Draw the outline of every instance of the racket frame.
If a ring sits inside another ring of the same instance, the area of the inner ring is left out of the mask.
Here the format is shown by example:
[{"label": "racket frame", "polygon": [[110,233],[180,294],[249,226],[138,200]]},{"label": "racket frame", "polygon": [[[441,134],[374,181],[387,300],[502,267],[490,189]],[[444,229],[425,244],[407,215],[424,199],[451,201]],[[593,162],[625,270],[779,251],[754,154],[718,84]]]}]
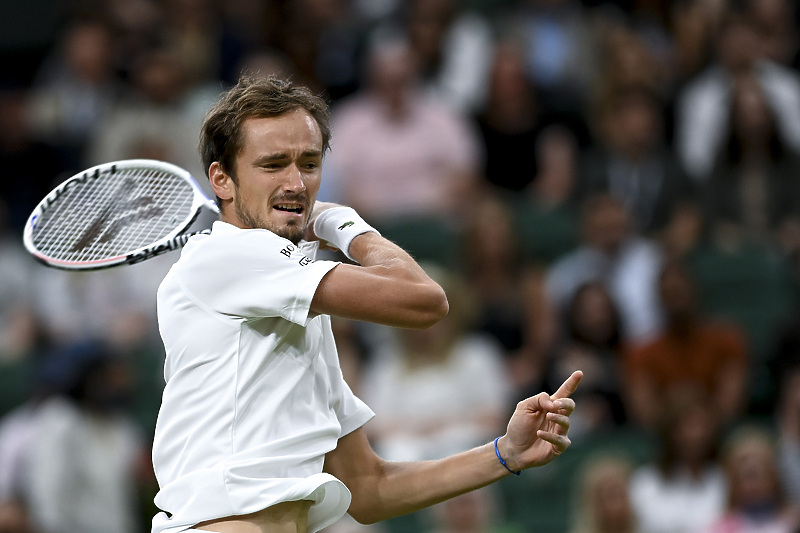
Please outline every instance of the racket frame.
[{"label": "racket frame", "polygon": [[[40,262],[48,266],[66,270],[95,270],[130,264],[135,264],[183,247],[190,237],[197,234],[208,234],[210,229],[186,233],[205,208],[216,214],[220,213],[216,203],[205,195],[189,172],[182,168],[167,162],[149,159],[128,159],[99,164],[74,175],[57,186],[38,204],[29,217],[23,232],[23,242],[26,249]],[[188,183],[193,191],[192,205],[188,217],[165,236],[149,244],[116,256],[100,259],[77,261],[67,261],[54,258],[42,253],[34,243],[34,233],[38,219],[49,209],[71,188],[85,184],[89,181],[99,179],[104,175],[129,167],[141,167],[166,172],[179,177]]]}]

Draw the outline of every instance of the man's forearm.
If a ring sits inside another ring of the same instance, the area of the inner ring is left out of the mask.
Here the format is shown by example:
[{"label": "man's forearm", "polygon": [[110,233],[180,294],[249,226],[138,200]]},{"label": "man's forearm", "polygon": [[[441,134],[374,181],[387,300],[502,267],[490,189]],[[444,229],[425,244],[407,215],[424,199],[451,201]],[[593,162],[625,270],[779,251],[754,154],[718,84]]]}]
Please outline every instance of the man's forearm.
[{"label": "man's forearm", "polygon": [[489,443],[462,453],[439,460],[408,463],[383,462],[383,475],[377,478],[377,486],[350,487],[354,491],[350,514],[363,523],[371,523],[416,511],[478,488],[488,485],[510,474],[500,463],[495,454],[493,444]]},{"label": "man's forearm", "polygon": [[583,376],[582,371],[575,371],[552,396],[544,392],[520,401],[510,419],[505,434],[493,442],[440,460],[408,463],[395,463],[382,460],[372,449],[362,427],[339,439],[337,447],[326,455],[325,470],[343,481],[349,488],[353,496],[349,512],[359,522],[370,523],[415,511],[492,483],[514,472],[547,464],[567,449],[571,443],[568,437],[569,417],[575,408],[575,402],[569,397],[575,391]]},{"label": "man's forearm", "polygon": [[409,254],[393,243],[374,232],[367,232],[355,237],[349,247],[349,254],[359,265],[341,265],[329,273],[319,285],[311,306],[315,312],[398,327],[420,328],[430,326],[447,314],[448,308],[447,298],[442,288],[430,278]]},{"label": "man's forearm", "polygon": [[376,233],[368,232],[356,237],[350,244],[349,253],[363,267],[384,266],[398,268],[412,278],[427,279],[427,275],[422,268],[411,255],[396,244]]}]

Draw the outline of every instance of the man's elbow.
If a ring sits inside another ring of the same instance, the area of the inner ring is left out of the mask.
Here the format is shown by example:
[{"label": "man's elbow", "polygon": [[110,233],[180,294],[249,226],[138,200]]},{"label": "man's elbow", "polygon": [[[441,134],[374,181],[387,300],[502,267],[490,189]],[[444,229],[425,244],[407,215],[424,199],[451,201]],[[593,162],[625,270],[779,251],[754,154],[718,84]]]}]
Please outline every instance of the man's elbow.
[{"label": "man's elbow", "polygon": [[431,288],[420,313],[418,324],[415,325],[416,328],[421,329],[429,328],[444,318],[449,313],[449,303],[445,292],[440,286],[436,285]]},{"label": "man's elbow", "polygon": [[385,517],[383,517],[373,510],[353,508],[352,504],[348,512],[348,514],[361,525],[371,525],[379,522],[385,519]]}]

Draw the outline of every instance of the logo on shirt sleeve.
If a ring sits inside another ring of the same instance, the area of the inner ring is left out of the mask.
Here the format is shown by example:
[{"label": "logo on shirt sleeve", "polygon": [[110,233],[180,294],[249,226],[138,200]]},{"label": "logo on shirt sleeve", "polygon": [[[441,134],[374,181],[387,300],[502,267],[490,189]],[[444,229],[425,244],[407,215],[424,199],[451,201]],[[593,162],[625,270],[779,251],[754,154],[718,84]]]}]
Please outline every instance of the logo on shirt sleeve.
[{"label": "logo on shirt sleeve", "polygon": [[[289,244],[279,251],[283,255],[288,258],[292,258],[292,256],[296,256],[295,252],[299,251],[298,247],[291,244]],[[313,259],[305,255],[300,255],[300,258],[298,262],[299,266],[305,266],[315,262]]]}]

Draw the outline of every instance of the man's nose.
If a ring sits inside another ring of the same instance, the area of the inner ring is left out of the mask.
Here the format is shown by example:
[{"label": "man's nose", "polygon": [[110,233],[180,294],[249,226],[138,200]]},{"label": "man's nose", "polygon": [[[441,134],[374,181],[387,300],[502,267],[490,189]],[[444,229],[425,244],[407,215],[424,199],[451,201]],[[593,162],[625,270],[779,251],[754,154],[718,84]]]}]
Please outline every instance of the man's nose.
[{"label": "man's nose", "polygon": [[287,191],[297,192],[301,192],[305,191],[306,187],[302,172],[300,170],[296,165],[290,165],[287,170],[287,177],[285,187]]}]

